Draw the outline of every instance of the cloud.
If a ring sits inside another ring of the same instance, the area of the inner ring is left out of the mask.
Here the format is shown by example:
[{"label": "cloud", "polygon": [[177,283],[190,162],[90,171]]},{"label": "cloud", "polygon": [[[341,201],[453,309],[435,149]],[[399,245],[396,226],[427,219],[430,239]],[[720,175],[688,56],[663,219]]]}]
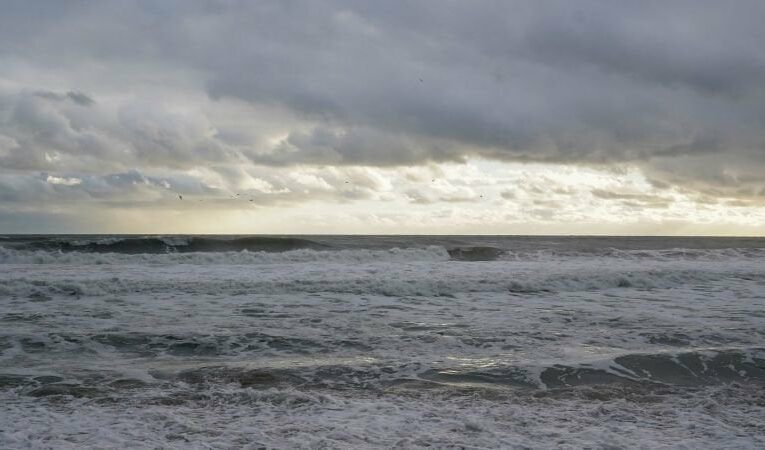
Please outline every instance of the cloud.
[{"label": "cloud", "polygon": [[[743,0],[730,4],[708,0],[657,2],[550,1],[402,2],[325,0],[313,1],[170,0],[165,2],[8,1],[0,9],[0,184],[4,198],[30,202],[28,192],[116,202],[118,198],[165,202],[181,191],[188,195],[229,196],[236,189],[250,193],[255,204],[293,204],[320,201],[346,202],[390,199],[393,193],[419,205],[468,203],[482,194],[475,187],[449,181],[455,191],[440,191],[434,186],[393,186],[388,168],[415,168],[483,161],[516,162],[603,168],[638,167],[655,189],[678,190],[711,205],[717,199],[760,205],[765,199],[765,109],[765,6],[761,1]],[[552,196],[596,196],[592,189],[550,191],[538,180],[534,186],[504,186],[493,198],[523,202],[537,190]],[[661,199],[597,197],[613,203],[656,209]],[[81,184],[51,183],[39,178],[43,172],[53,180],[81,180]],[[548,209],[537,212],[547,221]],[[142,181],[125,174],[141,174]]]},{"label": "cloud", "polygon": [[71,178],[67,178],[52,176],[49,175],[46,179],[48,183],[68,186],[72,186],[81,184],[82,180],[78,178],[73,177]]},{"label": "cloud", "polygon": [[450,189],[445,191],[441,189],[436,190],[430,189],[418,189],[414,188],[406,191],[405,196],[411,203],[420,204],[447,203],[459,203],[474,202],[478,200],[481,196],[477,194],[470,189],[466,188],[462,188]]},{"label": "cloud", "polygon": [[517,193],[513,190],[505,190],[500,193],[500,196],[504,199],[509,200],[513,200],[517,198]]},{"label": "cloud", "polygon": [[279,165],[312,164],[394,166],[413,164],[422,164],[427,162],[464,161],[465,156],[458,147],[448,142],[441,143],[418,140],[410,136],[386,132],[369,127],[333,128],[317,126],[308,131],[293,131],[267,154],[262,154],[251,157],[254,163]]},{"label": "cloud", "polygon": [[[761,5],[747,1],[732,9],[716,3],[651,3],[634,7],[620,3],[608,6],[598,2],[555,2],[542,7],[530,2],[485,3],[483,8],[456,4],[431,9],[420,6],[430,20],[414,23],[399,11],[409,9],[395,3],[384,10],[368,3],[326,4],[321,10],[274,7],[252,11],[253,20],[281,24],[279,31],[268,24],[234,45],[238,59],[209,68],[208,92],[215,98],[233,97],[257,104],[276,103],[323,125],[308,135],[297,133],[279,155],[292,155],[295,162],[410,164],[477,156],[509,160],[585,163],[632,162],[652,166],[653,159],[721,152],[736,156],[765,147],[762,129],[765,87],[765,54],[759,44],[762,34],[756,17],[765,17]],[[336,20],[347,7],[353,18],[365,24],[363,33]],[[420,146],[389,145],[379,135],[416,140]],[[251,45],[262,37],[269,46]],[[358,134],[359,127],[378,131]]]},{"label": "cloud", "polygon": [[650,194],[631,192],[616,192],[604,189],[595,189],[591,191],[593,196],[600,199],[621,201],[622,205],[638,208],[666,208],[673,202],[672,198]]},{"label": "cloud", "polygon": [[33,93],[33,95],[50,100],[59,101],[69,100],[81,106],[91,106],[96,102],[89,96],[81,92],[71,91],[64,93],[58,93],[50,91],[38,91]]},{"label": "cloud", "polygon": [[129,101],[112,108],[98,105],[91,97],[81,93],[23,90],[18,92],[0,92],[0,166],[20,170],[46,170],[95,171],[152,167],[187,168],[212,163],[228,163],[244,157],[215,136],[215,130],[204,115],[191,112],[172,112],[161,104],[138,101]]}]

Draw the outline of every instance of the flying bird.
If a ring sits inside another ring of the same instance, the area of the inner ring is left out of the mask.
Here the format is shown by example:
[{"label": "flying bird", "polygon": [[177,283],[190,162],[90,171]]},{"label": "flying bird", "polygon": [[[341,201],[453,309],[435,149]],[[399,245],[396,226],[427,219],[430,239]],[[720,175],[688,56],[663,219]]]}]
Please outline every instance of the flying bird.
[{"label": "flying bird", "polygon": [[179,194],[178,196],[180,200],[184,200],[183,199],[182,195]]}]

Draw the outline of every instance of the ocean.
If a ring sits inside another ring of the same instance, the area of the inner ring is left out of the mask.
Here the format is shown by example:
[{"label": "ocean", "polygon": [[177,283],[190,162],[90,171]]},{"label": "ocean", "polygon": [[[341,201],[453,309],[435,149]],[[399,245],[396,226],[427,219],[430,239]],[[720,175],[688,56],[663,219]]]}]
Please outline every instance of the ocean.
[{"label": "ocean", "polygon": [[765,239],[742,238],[377,236],[15,236],[0,236],[0,449],[163,448],[192,449],[225,448],[455,448],[765,448]]}]

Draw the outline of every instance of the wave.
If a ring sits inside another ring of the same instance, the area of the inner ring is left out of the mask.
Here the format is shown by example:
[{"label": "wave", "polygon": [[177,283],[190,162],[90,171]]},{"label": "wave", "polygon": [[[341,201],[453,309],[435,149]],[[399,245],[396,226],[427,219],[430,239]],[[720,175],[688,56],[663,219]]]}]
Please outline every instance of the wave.
[{"label": "wave", "polygon": [[17,250],[68,253],[72,252],[83,253],[149,254],[208,252],[282,252],[303,249],[328,249],[329,245],[302,238],[290,237],[273,237],[261,236],[236,238],[184,236],[168,237],[157,236],[155,237],[132,237],[86,238],[53,238],[23,239],[9,243],[4,243],[5,246]]},{"label": "wave", "polygon": [[[365,251],[380,252],[397,249],[412,249],[441,248],[452,260],[463,261],[526,260],[546,260],[560,258],[612,258],[628,260],[654,259],[659,260],[691,260],[745,258],[762,258],[765,254],[765,242],[740,242],[736,240],[702,239],[691,241],[679,239],[654,242],[655,247],[644,248],[627,239],[608,238],[598,239],[525,239],[509,237],[501,238],[416,236],[386,237],[374,236],[164,236],[0,236],[0,251],[15,251],[42,256],[45,252],[55,255],[76,253],[77,254],[152,255],[218,253],[229,255],[236,253],[281,253],[307,250],[331,252],[340,251]],[[677,246],[689,243],[689,247]]]},{"label": "wave", "polygon": [[[376,364],[364,363],[362,358],[350,358],[342,364],[304,364],[291,367],[252,367],[252,364],[206,365],[178,370],[166,369],[149,369],[149,377],[140,382],[128,383],[123,380],[125,374],[111,373],[98,377],[88,374],[89,380],[97,380],[98,385],[90,385],[86,388],[124,388],[133,389],[147,382],[179,382],[187,384],[236,384],[244,388],[295,387],[382,390],[413,386],[417,389],[440,387],[473,388],[479,387],[542,390],[556,390],[585,387],[606,386],[618,386],[648,388],[677,387],[697,387],[735,383],[765,383],[765,348],[703,348],[674,353],[632,353],[605,360],[579,363],[563,363],[544,365],[496,366],[477,369],[465,368],[434,368],[420,363]],[[36,375],[2,374],[0,378],[0,388],[37,387],[53,384],[53,389],[36,390],[29,394],[36,396],[61,395],[77,395],[65,392],[68,385],[60,383],[70,375],[60,374]]]},{"label": "wave", "polygon": [[698,349],[677,353],[633,353],[607,360],[577,364],[555,364],[547,366],[500,366],[481,370],[459,369],[427,369],[416,363],[393,366],[323,366],[292,369],[249,368],[217,366],[185,370],[175,375],[175,379],[189,383],[207,383],[234,382],[246,387],[281,384],[306,385],[327,387],[384,388],[415,380],[438,385],[504,387],[542,389],[554,389],[613,384],[652,386],[703,386],[736,382],[741,383],[751,382],[765,383],[765,348],[745,349]]},{"label": "wave", "polygon": [[[557,262],[575,259],[586,261],[607,258],[619,261],[640,261],[649,260],[659,262],[688,261],[761,261],[765,256],[765,252],[754,250],[747,251],[732,249],[699,250],[623,251],[612,250],[586,254],[542,251],[534,252],[514,252],[493,247],[447,247],[435,245],[420,247],[372,249],[341,249],[298,241],[272,242],[261,241],[249,242],[243,239],[223,244],[218,242],[208,243],[175,244],[170,251],[159,251],[161,246],[168,246],[161,240],[154,241],[148,240],[137,244],[121,242],[112,244],[102,243],[85,244],[84,248],[103,250],[81,252],[76,244],[68,243],[66,249],[44,250],[22,249],[0,245],[0,264],[67,264],[84,265],[191,264],[195,265],[226,264],[234,265],[325,262],[348,263],[396,261],[406,262],[421,261],[498,262],[517,262],[522,261]],[[314,248],[292,248],[302,246]],[[151,251],[137,251],[142,248]]]},{"label": "wave", "polygon": [[[507,251],[496,247],[478,246],[447,247],[439,245],[379,248],[343,248],[309,239],[293,237],[274,237],[260,236],[235,238],[221,237],[171,236],[149,237],[61,238],[22,238],[0,245],[0,263],[89,263],[104,264],[126,262],[191,263],[198,259],[201,264],[216,261],[229,264],[245,263],[254,258],[249,254],[274,253],[290,253],[283,258],[287,262],[294,262],[346,258],[350,261],[362,259],[379,259],[383,255],[402,254],[409,258],[427,256],[441,261],[445,256],[456,261],[492,261],[500,259]],[[208,257],[207,253],[218,253],[217,257]],[[124,256],[135,256],[139,258],[128,258]]]},{"label": "wave", "polygon": [[507,252],[499,248],[491,247],[477,246],[475,247],[460,247],[448,249],[447,251],[449,255],[453,260],[468,261],[493,261],[498,259]]},{"label": "wave", "polygon": [[0,264],[62,264],[95,265],[128,264],[134,265],[147,264],[193,264],[197,265],[224,264],[234,265],[326,262],[347,263],[397,261],[446,261],[450,259],[449,253],[444,247],[430,246],[423,248],[395,248],[379,250],[369,249],[312,249],[308,248],[276,251],[256,250],[193,252],[145,253],[67,252],[38,250],[34,251],[11,249],[0,247]]},{"label": "wave", "polygon": [[556,364],[538,367],[500,367],[478,370],[431,370],[422,375],[424,379],[440,383],[506,385],[520,387],[541,387],[549,389],[595,385],[614,384],[668,386],[697,386],[736,382],[752,382],[765,383],[765,348],[739,349],[715,349],[699,349],[676,353],[632,353],[606,360],[577,364]]}]

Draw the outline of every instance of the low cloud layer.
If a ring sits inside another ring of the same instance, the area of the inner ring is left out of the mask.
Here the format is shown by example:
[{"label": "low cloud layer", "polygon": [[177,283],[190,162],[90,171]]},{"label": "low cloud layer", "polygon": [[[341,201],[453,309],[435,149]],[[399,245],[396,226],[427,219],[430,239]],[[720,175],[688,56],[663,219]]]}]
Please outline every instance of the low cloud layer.
[{"label": "low cloud layer", "polygon": [[[416,205],[458,205],[482,199],[475,186],[395,186],[386,169],[461,164],[471,160],[536,163],[605,169],[637,168],[656,192],[649,194],[622,189],[591,191],[586,196],[647,209],[668,208],[670,192],[680,192],[702,204],[729,202],[760,208],[765,199],[765,5],[759,1],[716,2],[710,1],[633,2],[553,1],[406,2],[177,0],[160,2],[9,1],[0,6],[0,200],[8,214],[52,202],[100,202],[110,204],[165,204],[181,195],[198,200],[244,196],[257,205],[291,205],[309,202],[400,201]],[[347,179],[367,168],[382,178],[367,184]],[[516,186],[503,186],[501,197],[508,202],[518,198]],[[290,177],[312,172],[317,179]]]}]

